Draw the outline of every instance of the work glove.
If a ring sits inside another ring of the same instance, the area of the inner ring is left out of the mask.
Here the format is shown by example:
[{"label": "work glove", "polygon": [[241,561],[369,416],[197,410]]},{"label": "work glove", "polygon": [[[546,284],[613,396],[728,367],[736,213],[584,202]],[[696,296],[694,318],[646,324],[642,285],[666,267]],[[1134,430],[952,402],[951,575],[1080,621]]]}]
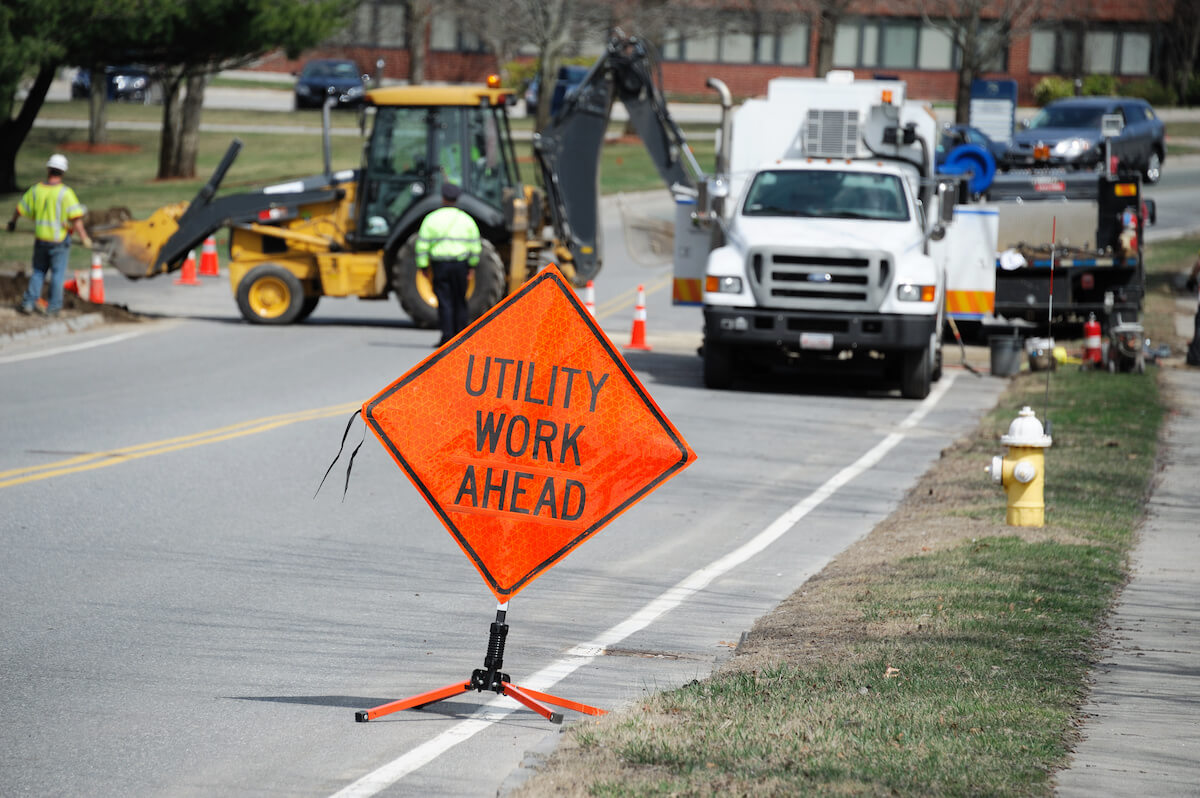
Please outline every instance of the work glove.
[{"label": "work glove", "polygon": [[7,224],[6,228],[8,232],[15,232],[17,221],[16,219],[10,219]]}]

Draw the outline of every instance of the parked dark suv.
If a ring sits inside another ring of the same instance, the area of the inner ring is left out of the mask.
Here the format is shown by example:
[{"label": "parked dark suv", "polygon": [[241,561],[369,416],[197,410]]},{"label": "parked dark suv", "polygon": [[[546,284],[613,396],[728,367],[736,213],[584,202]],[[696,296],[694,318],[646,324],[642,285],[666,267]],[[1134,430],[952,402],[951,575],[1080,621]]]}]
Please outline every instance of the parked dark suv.
[{"label": "parked dark suv", "polygon": [[1112,152],[1123,166],[1138,169],[1150,184],[1158,181],[1165,156],[1164,125],[1145,100],[1120,97],[1073,97],[1050,102],[1017,129],[1002,165],[1010,169],[1049,166],[1092,169],[1102,166],[1105,151],[1101,125],[1106,114],[1120,117],[1122,125],[1120,133],[1112,137]]},{"label": "parked dark suv", "polygon": [[356,107],[364,103],[365,77],[354,61],[341,59],[315,59],[307,62],[302,68],[294,88],[295,108],[321,108],[327,96],[333,95],[336,107]]}]

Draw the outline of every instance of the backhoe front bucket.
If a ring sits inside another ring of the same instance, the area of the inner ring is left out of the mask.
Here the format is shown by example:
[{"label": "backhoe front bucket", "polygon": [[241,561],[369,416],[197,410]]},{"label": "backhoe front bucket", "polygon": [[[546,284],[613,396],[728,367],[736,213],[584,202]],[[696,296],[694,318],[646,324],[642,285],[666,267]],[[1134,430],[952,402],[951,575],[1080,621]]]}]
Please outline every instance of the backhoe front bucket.
[{"label": "backhoe front bucket", "polygon": [[91,231],[92,236],[106,256],[107,261],[128,278],[137,279],[167,272],[170,264],[163,263],[156,268],[156,260],[164,245],[178,229],[178,220],[190,205],[186,201],[159,208],[146,220],[130,220],[117,224],[98,227]]}]

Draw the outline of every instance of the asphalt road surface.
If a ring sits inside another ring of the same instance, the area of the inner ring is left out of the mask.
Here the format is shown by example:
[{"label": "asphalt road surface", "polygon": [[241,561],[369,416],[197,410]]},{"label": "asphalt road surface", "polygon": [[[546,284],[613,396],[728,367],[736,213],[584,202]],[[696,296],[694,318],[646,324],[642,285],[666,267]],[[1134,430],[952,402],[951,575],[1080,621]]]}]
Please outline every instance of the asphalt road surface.
[{"label": "asphalt road surface", "polygon": [[[109,275],[107,299],[157,317],[149,323],[95,328],[66,338],[5,347],[0,353],[0,394],[6,417],[0,439],[0,795],[245,796],[490,795],[519,779],[527,752],[550,749],[561,730],[510,699],[474,693],[358,724],[354,712],[467,678],[482,663],[496,604],[476,572],[380,444],[367,435],[343,498],[345,455],[314,499],[353,410],[430,353],[438,333],[409,326],[395,301],[324,300],[307,323],[280,329],[241,322],[223,273],[198,287],[175,285],[173,275],[136,282]],[[611,710],[706,674],[731,652],[751,624],[888,513],[926,466],[992,406],[1006,382],[950,367],[928,401],[914,402],[871,382],[778,377],[722,393],[705,390],[700,378],[699,309],[670,306],[667,264],[649,252],[655,221],[672,217],[666,192],[605,201],[606,266],[596,283],[596,316],[618,346],[629,341],[637,284],[646,286],[649,351],[629,351],[626,358],[649,392],[700,457],[691,468],[621,516],[510,602],[505,669],[517,683]],[[346,448],[358,445],[364,427],[354,425]]]}]

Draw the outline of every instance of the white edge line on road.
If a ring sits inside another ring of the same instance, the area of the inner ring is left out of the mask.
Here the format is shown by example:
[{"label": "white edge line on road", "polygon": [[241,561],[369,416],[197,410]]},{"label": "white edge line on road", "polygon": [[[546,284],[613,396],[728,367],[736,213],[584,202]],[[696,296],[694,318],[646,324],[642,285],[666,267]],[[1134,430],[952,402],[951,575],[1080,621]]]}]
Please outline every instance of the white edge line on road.
[{"label": "white edge line on road", "polygon": [[140,335],[148,331],[146,330],[132,331],[86,342],[16,355],[0,356],[0,365],[87,349],[114,343]]},{"label": "white edge line on road", "polygon": [[[591,641],[574,647],[563,657],[521,681],[532,689],[544,691],[590,662],[605,650],[646,627],[693,596],[716,579],[763,551],[795,526],[799,521],[845,485],[871,468],[904,439],[906,432],[919,424],[951,387],[956,375],[947,372],[926,399],[889,434],[852,464],[845,467],[808,496],[792,507],[754,537],[726,555],[693,573],[650,602],[640,610]],[[498,696],[469,717],[335,793],[331,798],[366,798],[378,794],[417,769],[509,714],[516,707],[500,706],[499,702],[512,703]]]}]

